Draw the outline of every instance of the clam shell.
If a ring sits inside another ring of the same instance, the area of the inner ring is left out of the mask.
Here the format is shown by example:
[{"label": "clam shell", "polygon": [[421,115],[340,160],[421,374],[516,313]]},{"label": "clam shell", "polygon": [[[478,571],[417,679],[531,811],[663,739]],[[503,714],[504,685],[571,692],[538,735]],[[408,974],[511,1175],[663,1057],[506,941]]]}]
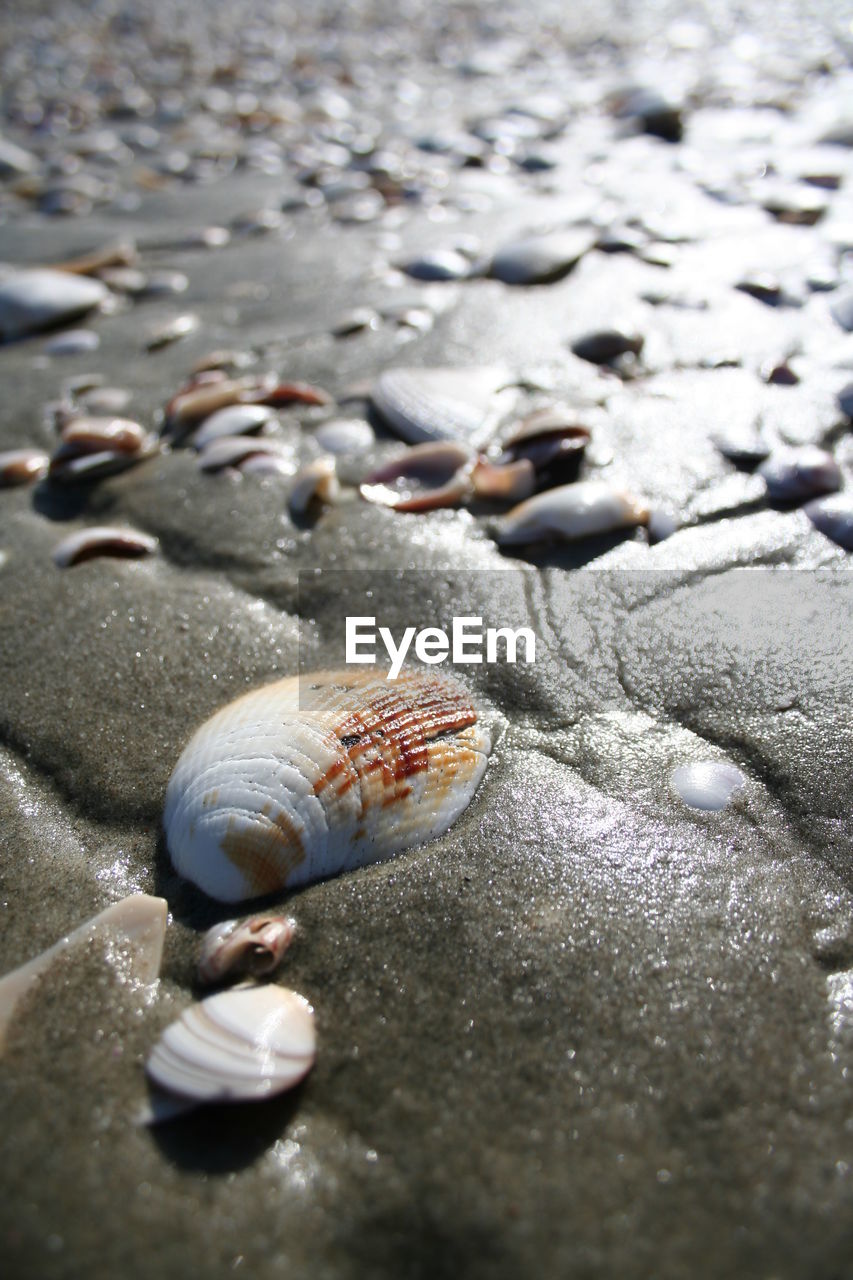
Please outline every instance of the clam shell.
[{"label": "clam shell", "polygon": [[175,869],[216,900],[234,902],[303,884],[386,858],[444,833],[468,805],[484,772],[493,741],[468,697],[455,683],[441,676],[405,673],[393,682],[371,673],[342,670],[288,678],[248,694],[218,712],[197,731],[181,755],[167,788],[164,818],[167,845]]},{"label": "clam shell", "polygon": [[646,523],[650,514],[642,500],[597,481],[584,481],[548,490],[524,501],[510,511],[496,534],[499,545],[525,544],[552,538],[574,540]]},{"label": "clam shell", "polygon": [[511,285],[523,285],[549,283],[556,281],[568,274],[587,250],[592,246],[594,238],[588,230],[574,229],[518,239],[504,246],[495,254],[489,272],[494,278]]},{"label": "clam shell", "polygon": [[268,1098],[294,1086],[307,1074],[315,1061],[316,1039],[311,1004],[294,992],[271,985],[238,988],[214,994],[187,1009],[179,1019],[168,1027],[148,1059],[146,1070],[153,1081],[163,1088],[199,1102],[241,1101]]},{"label": "clam shell", "polygon": [[10,487],[35,481],[41,478],[47,473],[49,462],[48,456],[43,451],[30,448],[24,448],[0,452],[0,487]]},{"label": "clam shell", "polygon": [[768,496],[777,501],[798,501],[839,490],[842,483],[841,471],[831,454],[815,446],[804,446],[800,448],[780,449],[771,455],[758,469],[758,473],[765,482]]},{"label": "clam shell", "polygon": [[305,516],[313,502],[332,503],[339,497],[340,488],[336,472],[336,463],[333,457],[321,456],[301,468],[294,477],[293,485],[288,496],[288,508],[291,516],[301,517]]},{"label": "clam shell", "polygon": [[191,437],[191,444],[200,449],[218,437],[230,437],[259,431],[267,423],[275,418],[273,410],[267,406],[250,404],[236,404],[219,409],[206,418]]},{"label": "clam shell", "polygon": [[23,336],[77,317],[95,308],[108,297],[109,291],[100,281],[45,268],[19,271],[0,281],[0,338],[7,340]]},{"label": "clam shell", "polygon": [[814,526],[828,538],[844,549],[853,551],[853,497],[848,489],[828,497],[818,499],[807,504],[804,510]]},{"label": "clam shell", "polygon": [[434,368],[430,369],[400,368],[389,370],[380,375],[371,392],[371,400],[376,410],[395,432],[410,443],[438,440],[453,440],[473,445],[483,444],[494,430],[498,407],[494,399],[508,381],[507,371],[496,367],[476,367],[465,369]]},{"label": "clam shell", "polygon": [[90,559],[102,556],[115,556],[125,558],[138,558],[155,552],[158,547],[158,539],[127,527],[96,526],[83,529],[67,536],[54,548],[53,557],[56,566],[66,568]]}]

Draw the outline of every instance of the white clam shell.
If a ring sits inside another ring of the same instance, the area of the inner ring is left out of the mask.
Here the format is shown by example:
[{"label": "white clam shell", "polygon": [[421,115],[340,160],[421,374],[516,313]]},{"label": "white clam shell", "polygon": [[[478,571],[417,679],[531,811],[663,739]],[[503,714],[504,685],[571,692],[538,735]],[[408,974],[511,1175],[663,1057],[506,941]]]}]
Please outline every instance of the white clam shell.
[{"label": "white clam shell", "polygon": [[237,988],[212,995],[187,1009],[179,1019],[168,1027],[149,1057],[145,1068],[154,1082],[165,1089],[200,1102],[242,1101],[270,1097],[296,1085],[312,1067],[317,1052],[312,1006],[295,992],[272,985]]},{"label": "white clam shell", "polygon": [[688,807],[706,811],[719,811],[725,808],[733,796],[745,783],[745,777],[737,767],[724,761],[711,760],[696,762],[676,768],[671,776],[671,786]]},{"label": "white clam shell", "polygon": [[218,901],[236,902],[306,883],[387,858],[444,833],[468,805],[485,770],[492,740],[466,693],[446,677],[405,673],[393,682],[368,672],[332,671],[285,679],[248,694],[216,713],[195,734],[180,757],[167,789],[164,820],[168,849],[176,870]]},{"label": "white clam shell", "polygon": [[497,540],[500,545],[514,545],[534,542],[549,538],[575,540],[645,523],[649,517],[649,511],[642,501],[630,494],[619,491],[602,482],[583,481],[558,487],[533,496],[511,510],[497,532]]},{"label": "white clam shell", "polygon": [[804,510],[814,526],[827,537],[844,549],[853,551],[853,496],[849,490],[809,502]]},{"label": "white clam shell", "polygon": [[8,340],[26,335],[84,314],[102,303],[109,295],[107,288],[99,281],[45,268],[18,271],[0,282],[0,338]]},{"label": "white clam shell", "polygon": [[85,560],[101,556],[116,556],[126,558],[138,558],[155,552],[159,544],[156,538],[127,527],[95,526],[76,531],[65,538],[54,548],[53,558],[56,565],[61,568],[70,567]]},{"label": "white clam shell", "polygon": [[246,404],[236,404],[217,410],[204,420],[201,425],[192,435],[191,443],[200,450],[216,438],[241,435],[258,431],[268,422],[275,419],[275,412],[267,406]]},{"label": "white clam shell", "polygon": [[492,261],[490,271],[493,277],[507,284],[522,285],[553,282],[565,276],[592,245],[594,238],[588,230],[576,229],[526,237],[505,245],[496,253]]},{"label": "white clam shell", "polygon": [[397,434],[410,443],[437,440],[454,440],[473,445],[482,444],[491,435],[497,420],[497,394],[509,381],[507,371],[497,367],[477,367],[464,369],[435,368],[431,369],[396,368],[381,374],[370,393],[374,407]]}]

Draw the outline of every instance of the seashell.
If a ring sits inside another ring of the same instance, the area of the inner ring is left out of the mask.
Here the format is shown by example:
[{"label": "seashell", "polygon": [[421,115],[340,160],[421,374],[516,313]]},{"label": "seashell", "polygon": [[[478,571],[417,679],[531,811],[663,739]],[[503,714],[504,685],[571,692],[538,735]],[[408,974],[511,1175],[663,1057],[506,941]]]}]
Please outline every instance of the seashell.
[{"label": "seashell", "polygon": [[261,449],[250,453],[239,464],[239,470],[244,474],[264,476],[278,476],[288,478],[293,476],[296,469],[295,461],[290,457]]},{"label": "seashell", "polygon": [[576,480],[591,434],[588,429],[572,421],[571,412],[559,406],[550,406],[527,416],[512,435],[504,443],[504,457],[511,462],[528,460],[535,471],[537,488],[548,488]]},{"label": "seashell", "polygon": [[81,401],[89,413],[96,414],[117,414],[127,407],[132,398],[131,393],[127,390],[122,388],[105,386],[92,388],[81,396]]},{"label": "seashell", "polygon": [[493,740],[466,694],[453,682],[440,676],[404,673],[394,682],[368,672],[327,671],[282,680],[248,694],[214,714],[194,735],[180,757],[167,788],[163,825],[174,868],[216,900],[234,902],[304,884],[389,857],[444,833],[467,806],[485,770]]},{"label": "seashell", "polygon": [[844,549],[853,551],[853,499],[850,491],[846,490],[828,497],[824,497],[808,503],[804,509],[812,524],[821,532]]},{"label": "seashell", "polygon": [[[260,381],[255,375],[236,379],[222,377],[211,382],[196,380],[180,389],[165,406],[166,428],[186,430],[210,416],[217,410],[239,403],[243,395],[258,389]],[[219,372],[217,369],[204,372]]]},{"label": "seashell", "polygon": [[131,240],[118,240],[85,254],[50,265],[51,270],[85,276],[94,275],[105,269],[133,267],[137,260],[136,244]]},{"label": "seashell", "polygon": [[615,329],[605,329],[586,334],[572,342],[571,349],[577,357],[596,364],[607,364],[626,354],[640,355],[644,339],[638,335],[630,335]]},{"label": "seashell", "polygon": [[512,545],[529,543],[551,538],[574,540],[646,523],[650,513],[642,500],[599,481],[584,481],[551,489],[530,498],[511,510],[498,530],[496,539],[499,545]]},{"label": "seashell", "polygon": [[311,504],[315,501],[330,503],[338,497],[340,490],[336,474],[335,459],[331,457],[320,457],[309,463],[298,471],[288,498],[288,508],[292,516],[302,517],[306,515]]},{"label": "seashell", "polygon": [[268,406],[253,404],[235,404],[216,411],[204,419],[199,428],[193,433],[190,443],[200,450],[217,437],[231,437],[258,431],[268,422],[274,420],[275,414]]},{"label": "seashell", "polygon": [[475,462],[471,472],[471,481],[476,496],[489,501],[506,501],[519,502],[533,494],[536,489],[537,474],[531,461],[526,458],[508,462],[494,463],[480,456]]},{"label": "seashell", "polygon": [[412,278],[417,280],[435,282],[467,279],[473,274],[472,262],[461,253],[455,250],[439,250],[429,251],[399,264],[399,269]]},{"label": "seashell", "polygon": [[173,270],[157,270],[144,277],[140,292],[147,297],[157,297],[181,294],[187,291],[189,284],[189,279],[185,273]]},{"label": "seashell", "polygon": [[835,300],[830,308],[830,313],[838,325],[847,332],[853,332],[853,291],[847,291]]},{"label": "seashell", "polygon": [[326,452],[336,456],[350,456],[361,453],[372,447],[376,440],[373,431],[367,422],[361,419],[332,419],[319,426],[314,434],[314,439]]},{"label": "seashell", "polygon": [[410,443],[441,440],[457,441],[475,446],[483,443],[492,433],[497,417],[496,394],[508,385],[508,373],[499,367],[477,367],[466,369],[433,368],[429,369],[396,368],[382,373],[371,390],[371,401],[379,414],[397,434]]},{"label": "seashell", "polygon": [[61,429],[61,440],[68,448],[70,453],[92,453],[108,449],[124,453],[136,453],[153,440],[141,425],[131,420],[115,417],[80,416],[70,418]]},{"label": "seashell", "polygon": [[188,336],[199,328],[199,318],[192,314],[188,313],[173,317],[158,326],[150,333],[145,345],[148,352],[154,352]]},{"label": "seashell", "polygon": [[719,811],[725,808],[732,797],[745,783],[744,775],[733,765],[724,761],[711,760],[697,762],[678,767],[671,775],[671,785],[684,803],[693,808],[708,811]]},{"label": "seashell", "polygon": [[404,512],[421,512],[439,507],[456,506],[471,490],[471,466],[473,459],[470,451],[463,446],[450,441],[438,441],[413,446],[387,464],[370,474],[360,487],[361,494],[368,501]]},{"label": "seashell", "polygon": [[52,356],[70,356],[94,352],[100,345],[100,337],[95,331],[87,329],[73,329],[64,332],[51,339],[45,346],[45,354]]},{"label": "seashell", "polygon": [[287,916],[261,914],[244,921],[231,920],[213,926],[203,937],[198,967],[199,980],[206,985],[212,985],[237,976],[260,976],[271,973],[280,963],[295,934],[295,922]]},{"label": "seashell", "polygon": [[316,1038],[311,1004],[296,993],[273,985],[241,987],[211,995],[188,1009],[167,1028],[146,1062],[147,1073],[158,1086],[198,1102],[244,1101],[271,1097],[296,1085],[313,1066],[316,1054]]},{"label": "seashell", "polygon": [[838,394],[838,400],[839,406],[843,414],[848,418],[853,418],[853,382],[845,385]]},{"label": "seashell", "polygon": [[722,455],[736,466],[747,468],[753,467],[768,458],[772,448],[756,428],[741,430],[723,429],[712,434],[711,441]]},{"label": "seashell", "polygon": [[248,461],[259,457],[274,458],[281,463],[286,464],[288,474],[292,475],[296,471],[295,452],[292,445],[272,437],[224,436],[213,439],[198,453],[197,462],[199,469],[210,472],[217,471],[229,466],[244,468]]},{"label": "seashell", "polygon": [[510,285],[523,285],[552,283],[567,275],[592,245],[595,239],[590,232],[582,229],[573,229],[564,231],[528,237],[510,242],[495,253],[490,266],[490,273],[492,277]]},{"label": "seashell", "polygon": [[680,106],[662,96],[658,90],[641,86],[631,86],[612,96],[609,105],[612,113],[616,118],[631,120],[639,130],[670,142],[679,142],[683,136],[683,124]]},{"label": "seashell", "polygon": [[107,288],[99,281],[45,268],[16,271],[0,282],[0,338],[7,340],[18,338],[75,318],[99,306],[109,296]]},{"label": "seashell", "polygon": [[155,552],[158,546],[158,539],[129,528],[102,526],[95,526],[78,531],[64,538],[54,549],[53,558],[58,567],[66,568],[98,556],[112,556],[136,558]]},{"label": "seashell", "polygon": [[116,293],[134,296],[145,293],[147,285],[147,277],[142,271],[134,267],[113,267],[99,270],[97,274],[100,280]]},{"label": "seashell", "polygon": [[7,1031],[17,1004],[30,988],[61,953],[99,936],[114,939],[117,944],[110,949],[110,954],[128,967],[134,980],[146,984],[156,981],[159,975],[167,918],[167,904],[165,899],[142,894],[135,894],[113,904],[93,918],[61,938],[56,944],[38,956],[0,979],[0,1055],[3,1051]]},{"label": "seashell", "polygon": [[366,330],[374,330],[378,328],[380,320],[378,313],[370,307],[357,307],[345,313],[336,321],[331,330],[333,336],[339,338],[345,338]]},{"label": "seashell", "polygon": [[757,472],[765,482],[768,496],[776,501],[793,502],[838,490],[842,483],[841,471],[830,453],[815,446],[805,446],[798,448],[778,449],[759,467]]},{"label": "seashell", "polygon": [[88,483],[123,471],[154,455],[157,450],[157,441],[152,437],[147,437],[149,443],[133,453],[115,449],[102,450],[90,453],[73,450],[67,454],[64,445],[52,456],[48,473],[50,480],[65,484]]},{"label": "seashell", "polygon": [[0,452],[0,487],[11,487],[36,481],[46,475],[49,463],[47,454],[42,451],[30,448],[24,448]]},{"label": "seashell", "polygon": [[331,403],[331,396],[322,389],[303,382],[283,381],[273,378],[263,382],[257,392],[247,392],[240,397],[242,402],[278,407],[296,403],[314,406],[322,406]]}]

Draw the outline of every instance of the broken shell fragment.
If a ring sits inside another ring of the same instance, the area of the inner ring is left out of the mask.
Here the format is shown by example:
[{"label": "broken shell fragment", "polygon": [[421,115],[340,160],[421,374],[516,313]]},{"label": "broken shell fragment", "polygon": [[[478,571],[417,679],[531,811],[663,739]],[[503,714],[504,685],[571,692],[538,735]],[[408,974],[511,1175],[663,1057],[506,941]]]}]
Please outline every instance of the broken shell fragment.
[{"label": "broken shell fragment", "polygon": [[506,462],[494,463],[480,456],[475,462],[470,474],[471,485],[477,496],[487,501],[519,502],[533,494],[537,486],[537,474],[532,462],[526,458]]},{"label": "broken shell fragment", "polygon": [[164,817],[167,846],[175,869],[217,901],[237,902],[303,884],[384,859],[443,834],[469,805],[486,767],[493,740],[469,698],[455,682],[439,676],[404,673],[393,682],[378,675],[341,670],[288,678],[254,691],[223,708],[199,728],[182,753],[167,788]]},{"label": "broken shell fragment", "polygon": [[337,478],[335,459],[331,457],[320,457],[305,466],[296,473],[293,486],[288,497],[288,508],[292,516],[305,517],[313,501],[332,503],[339,496],[340,488]]},{"label": "broken shell fragment", "polygon": [[148,352],[155,352],[167,346],[188,336],[199,328],[200,323],[198,317],[192,314],[184,314],[171,318],[156,328],[150,333],[145,345]]},{"label": "broken shell fragment", "polygon": [[548,539],[575,540],[647,523],[650,511],[642,500],[630,494],[616,490],[603,482],[584,481],[551,489],[527,499],[509,512],[497,531],[496,539],[499,545],[513,545],[530,543]]},{"label": "broken shell fragment", "polygon": [[849,490],[815,500],[806,505],[805,512],[814,526],[828,538],[844,549],[853,551],[853,499]]},{"label": "broken shell fragment", "polygon": [[231,978],[269,974],[278,967],[295,934],[295,922],[287,916],[262,914],[244,921],[230,920],[213,926],[203,937],[198,967],[199,980],[206,985],[217,984]]},{"label": "broken shell fragment", "polygon": [[107,299],[109,291],[100,281],[72,275],[60,270],[41,268],[15,272],[0,281],[0,338],[7,340],[21,337],[73,319],[94,309]]},{"label": "broken shell fragment", "polygon": [[100,936],[115,940],[120,945],[110,950],[129,971],[135,981],[147,984],[155,982],[159,975],[167,918],[167,904],[165,899],[136,893],[113,904],[96,916],[62,938],[46,951],[0,979],[0,1054],[4,1047],[7,1030],[17,1004],[35,982],[62,952]]},{"label": "broken shell fragment", "polygon": [[671,774],[671,785],[680,798],[691,808],[707,811],[719,811],[725,808],[733,796],[745,783],[744,775],[735,766],[724,761],[711,760],[697,762],[679,767]]},{"label": "broken shell fragment", "polygon": [[295,992],[272,985],[242,987],[214,994],[187,1009],[180,1018],[168,1027],[148,1058],[146,1069],[149,1076],[160,1087],[200,1103],[253,1100],[271,1097],[296,1085],[312,1068],[317,1052],[312,1006]]},{"label": "broken shell fragment", "polygon": [[129,528],[98,526],[81,530],[66,537],[54,548],[53,559],[58,567],[65,568],[99,556],[114,556],[124,558],[138,558],[157,551],[158,539]]},{"label": "broken shell fragment", "polygon": [[27,448],[0,452],[0,487],[10,487],[35,482],[47,473],[49,462],[47,454],[39,450]]},{"label": "broken shell fragment", "polygon": [[800,448],[780,449],[771,455],[758,469],[757,474],[765,481],[768,497],[781,502],[794,502],[833,492],[841,488],[842,475],[839,467],[830,453],[815,446],[804,446]]},{"label": "broken shell fragment", "polygon": [[472,454],[465,446],[448,441],[417,444],[389,463],[373,472],[360,487],[361,494],[368,501],[404,512],[421,512],[437,508],[458,505],[472,490],[471,476]]}]

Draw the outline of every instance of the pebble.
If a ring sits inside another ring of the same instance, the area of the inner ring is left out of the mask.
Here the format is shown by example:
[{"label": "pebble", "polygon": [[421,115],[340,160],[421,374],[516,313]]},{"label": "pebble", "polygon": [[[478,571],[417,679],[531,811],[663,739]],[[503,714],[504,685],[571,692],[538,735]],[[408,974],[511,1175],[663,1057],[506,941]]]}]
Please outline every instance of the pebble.
[{"label": "pebble", "polygon": [[830,453],[815,446],[805,446],[801,448],[781,449],[771,455],[758,469],[758,473],[765,482],[768,497],[778,501],[793,502],[838,490],[842,483],[841,471]]},{"label": "pebble", "polygon": [[585,334],[571,343],[571,349],[577,357],[596,364],[607,364],[624,355],[631,354],[638,356],[643,346],[643,338],[638,335],[625,333],[615,329],[604,329]]}]

